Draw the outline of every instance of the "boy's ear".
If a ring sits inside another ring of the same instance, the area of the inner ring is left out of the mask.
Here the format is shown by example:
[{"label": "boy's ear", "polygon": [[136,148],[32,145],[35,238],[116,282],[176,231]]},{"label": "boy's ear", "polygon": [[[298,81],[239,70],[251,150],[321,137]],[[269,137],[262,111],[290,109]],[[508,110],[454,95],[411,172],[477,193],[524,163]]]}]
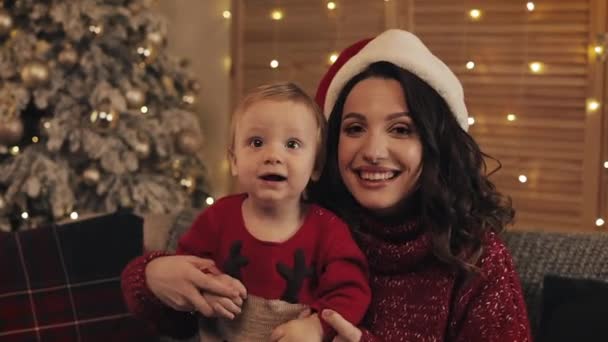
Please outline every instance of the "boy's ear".
[{"label": "boy's ear", "polygon": [[232,177],[233,176],[237,176],[238,174],[238,172],[236,164],[236,157],[233,150],[229,148],[228,153],[228,158],[230,162],[230,168]]}]

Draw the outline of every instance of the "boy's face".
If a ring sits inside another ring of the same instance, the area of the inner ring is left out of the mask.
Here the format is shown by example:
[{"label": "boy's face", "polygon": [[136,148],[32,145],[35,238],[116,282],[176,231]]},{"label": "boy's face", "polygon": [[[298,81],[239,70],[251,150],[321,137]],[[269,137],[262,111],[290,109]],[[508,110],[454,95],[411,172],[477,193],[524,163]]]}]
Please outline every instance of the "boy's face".
[{"label": "boy's face", "polygon": [[251,105],[241,116],[237,121],[235,134],[234,147],[231,157],[232,175],[237,176],[241,190],[247,192],[251,198],[268,202],[282,202],[288,200],[299,200],[301,195],[309,181],[314,168],[318,139],[318,127],[314,114],[304,105],[296,102],[285,100],[263,100]]}]

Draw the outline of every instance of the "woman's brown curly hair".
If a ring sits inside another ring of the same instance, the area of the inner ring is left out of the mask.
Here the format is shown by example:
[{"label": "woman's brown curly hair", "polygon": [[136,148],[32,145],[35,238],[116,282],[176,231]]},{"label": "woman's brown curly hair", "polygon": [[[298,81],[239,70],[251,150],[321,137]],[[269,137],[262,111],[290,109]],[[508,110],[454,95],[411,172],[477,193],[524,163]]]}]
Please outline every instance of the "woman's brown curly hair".
[{"label": "woman's brown curly hair", "polygon": [[[443,98],[428,84],[412,73],[389,62],[377,62],[372,64],[346,84],[339,95],[328,122],[327,159],[320,180],[312,187],[311,199],[331,209],[344,219],[356,232],[359,214],[363,209],[355,200],[345,186],[340,176],[337,159],[342,114],[345,101],[352,88],[360,81],[369,78],[393,79],[400,83],[408,104],[410,115],[417,128],[423,148],[422,172],[418,182],[418,190],[411,195],[410,207],[415,207],[415,214],[421,225],[432,232],[434,254],[441,260],[469,274],[477,271],[475,264],[482,251],[484,235],[489,231],[501,232],[505,226],[513,221],[514,213],[510,199],[500,194],[488,177],[500,167],[488,174],[484,158],[489,156],[483,153],[470,135],[462,129]],[[401,215],[403,220],[411,219],[411,209]]]}]

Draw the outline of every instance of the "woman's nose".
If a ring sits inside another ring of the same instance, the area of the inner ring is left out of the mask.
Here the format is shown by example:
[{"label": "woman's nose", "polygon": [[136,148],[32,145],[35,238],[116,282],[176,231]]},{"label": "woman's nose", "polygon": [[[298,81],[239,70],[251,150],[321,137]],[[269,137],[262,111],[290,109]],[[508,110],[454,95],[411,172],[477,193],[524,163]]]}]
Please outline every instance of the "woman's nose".
[{"label": "woman's nose", "polygon": [[362,147],[362,155],[364,160],[373,164],[376,164],[380,161],[388,158],[388,143],[386,138],[379,134],[374,134],[369,134]]}]

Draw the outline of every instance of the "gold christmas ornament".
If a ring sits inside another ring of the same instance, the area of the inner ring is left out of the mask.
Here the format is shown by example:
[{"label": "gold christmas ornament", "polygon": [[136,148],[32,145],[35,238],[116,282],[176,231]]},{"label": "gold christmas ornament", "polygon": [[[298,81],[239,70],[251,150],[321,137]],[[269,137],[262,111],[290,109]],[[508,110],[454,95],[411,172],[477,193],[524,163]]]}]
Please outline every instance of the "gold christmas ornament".
[{"label": "gold christmas ornament", "polygon": [[196,93],[198,93],[199,92],[201,88],[200,83],[196,80],[189,80],[187,85],[189,89]]},{"label": "gold christmas ornament", "polygon": [[151,64],[154,63],[158,55],[159,49],[158,47],[153,44],[147,43],[147,44],[137,47],[136,51],[138,56],[139,56],[140,62],[147,64]]},{"label": "gold christmas ornament", "polygon": [[199,135],[191,131],[185,131],[180,134],[177,140],[177,144],[180,151],[185,154],[192,155],[198,152],[202,144],[201,140]]},{"label": "gold christmas ornament", "polygon": [[142,90],[133,88],[127,91],[125,95],[129,109],[138,109],[142,107],[145,103],[146,99],[146,95]]},{"label": "gold christmas ornament", "polygon": [[85,183],[85,184],[90,185],[95,185],[99,182],[101,178],[101,174],[99,170],[95,167],[90,167],[86,169],[83,172],[82,176]]},{"label": "gold christmas ornament", "polygon": [[154,46],[160,47],[164,46],[166,41],[164,36],[159,32],[155,31],[157,32],[149,32],[146,36],[146,41],[151,44],[156,45]]},{"label": "gold christmas ornament", "polygon": [[5,121],[0,118],[0,144],[5,145],[14,145],[18,143],[22,140],[24,131],[24,127],[22,121],[17,117],[13,117]]},{"label": "gold christmas ornament", "polygon": [[36,50],[36,54],[39,56],[43,56],[50,50],[52,46],[48,41],[42,40],[37,40],[35,46]]},{"label": "gold christmas ornament", "polygon": [[164,75],[163,77],[162,75],[162,82],[164,90],[168,93],[173,96],[175,96],[177,95],[177,91],[175,87],[175,85],[173,79],[168,76]]},{"label": "gold christmas ornament", "polygon": [[151,149],[150,142],[147,136],[144,135],[140,133],[138,133],[138,142],[135,144],[134,149],[138,158],[143,159],[147,159],[150,155]]},{"label": "gold christmas ornament", "polygon": [[113,109],[108,106],[103,106],[107,108],[93,110],[90,115],[90,120],[93,125],[97,128],[101,130],[106,130],[113,129],[117,126],[119,118],[119,112]]},{"label": "gold christmas ornament", "polygon": [[12,29],[13,25],[13,20],[9,13],[2,9],[0,9],[0,36],[4,36],[10,33]]},{"label": "gold christmas ornament", "polygon": [[46,64],[37,61],[33,61],[27,63],[22,67],[20,72],[21,78],[25,85],[31,88],[36,87],[48,82],[50,76],[49,69]]},{"label": "gold christmas ornament", "polygon": [[60,63],[65,66],[69,67],[75,65],[78,61],[79,56],[77,52],[71,45],[67,45],[59,54],[58,57],[59,63]]}]

